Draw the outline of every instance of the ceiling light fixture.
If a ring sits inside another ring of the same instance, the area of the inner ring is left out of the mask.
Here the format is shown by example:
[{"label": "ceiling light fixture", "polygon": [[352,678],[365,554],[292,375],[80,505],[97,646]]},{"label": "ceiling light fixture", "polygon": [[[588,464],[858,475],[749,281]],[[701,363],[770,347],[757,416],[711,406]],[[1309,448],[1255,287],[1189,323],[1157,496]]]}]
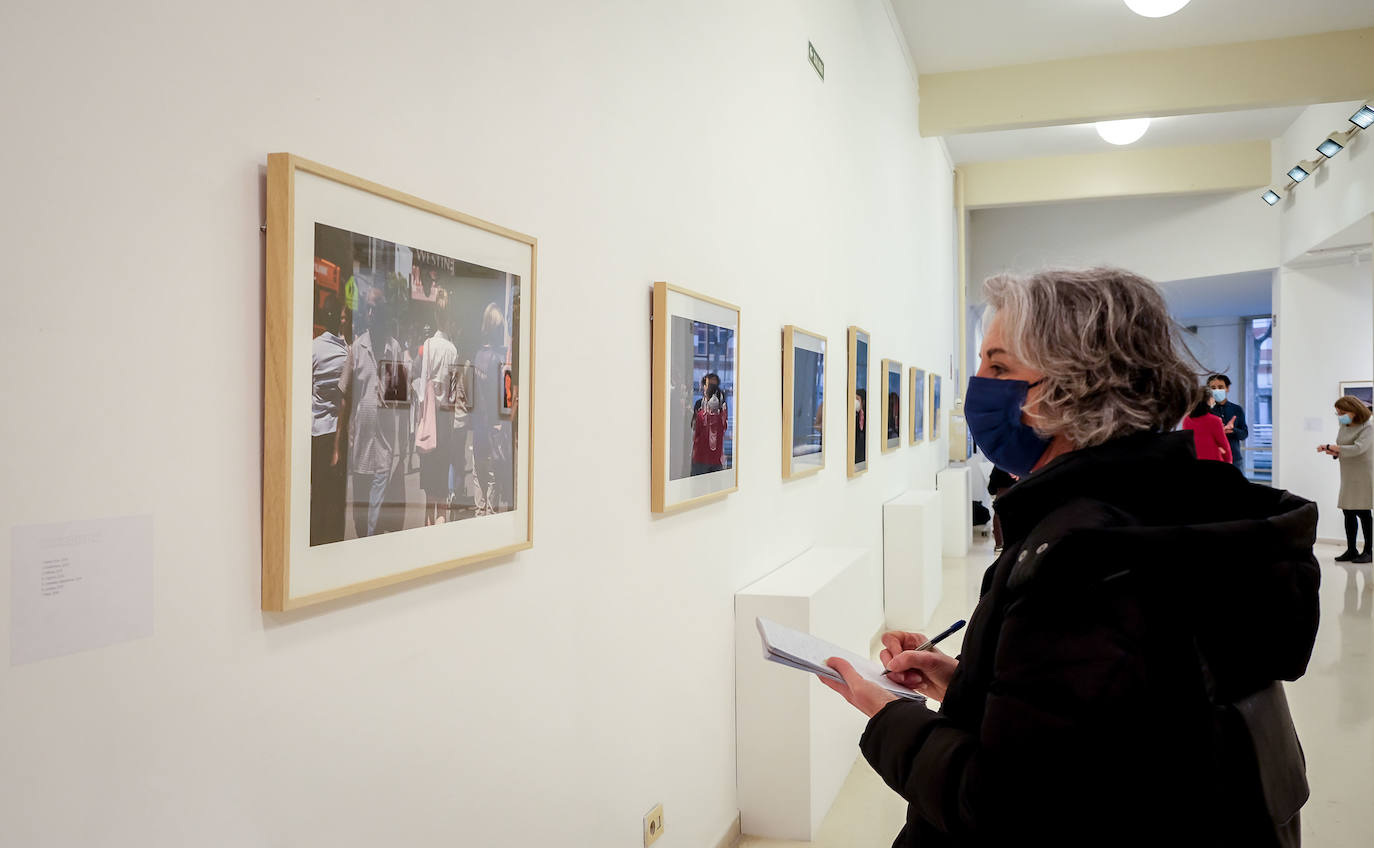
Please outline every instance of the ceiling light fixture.
[{"label": "ceiling light fixture", "polygon": [[1268,205],[1273,206],[1277,204],[1282,199],[1283,195],[1280,191],[1272,187],[1271,187],[1262,194],[1262,198]]},{"label": "ceiling light fixture", "polygon": [[1362,129],[1369,129],[1371,125],[1374,125],[1374,108],[1367,104],[1365,104],[1350,117],[1349,121]]},{"label": "ceiling light fixture", "polygon": [[1311,175],[1319,166],[1322,160],[1313,161],[1305,159],[1286,173],[1295,182],[1301,182]]},{"label": "ceiling light fixture", "polygon": [[1096,131],[1103,140],[1115,145],[1127,145],[1133,143],[1141,138],[1149,128],[1151,122],[1151,118],[1141,118],[1113,121],[1100,121],[1095,124]]},{"label": "ceiling light fixture", "polygon": [[1125,4],[1135,13],[1144,17],[1155,18],[1165,17],[1176,13],[1188,4],[1191,0],[1124,0]]},{"label": "ceiling light fixture", "polygon": [[1331,158],[1343,150],[1352,136],[1359,132],[1358,128],[1353,127],[1349,130],[1341,132],[1334,132],[1316,148],[1321,155],[1326,158]]}]

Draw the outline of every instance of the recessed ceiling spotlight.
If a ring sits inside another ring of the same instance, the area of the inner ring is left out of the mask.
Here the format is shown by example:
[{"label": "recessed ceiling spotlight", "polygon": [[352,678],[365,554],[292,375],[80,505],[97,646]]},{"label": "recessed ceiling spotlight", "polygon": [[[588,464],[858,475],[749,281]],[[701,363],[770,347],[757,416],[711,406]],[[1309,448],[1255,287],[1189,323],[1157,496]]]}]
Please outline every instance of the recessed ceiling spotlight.
[{"label": "recessed ceiling spotlight", "polygon": [[1190,0],[1124,0],[1125,4],[1135,13],[1144,17],[1159,18],[1174,14],[1187,5]]},{"label": "recessed ceiling spotlight", "polygon": [[1276,204],[1281,200],[1283,196],[1280,192],[1273,188],[1271,188],[1262,193],[1262,198],[1268,205],[1272,206]]},{"label": "recessed ceiling spotlight", "polygon": [[1151,118],[1141,118],[1113,121],[1103,121],[1095,123],[1097,134],[1106,141],[1115,145],[1127,145],[1133,143],[1143,137],[1151,122]]},{"label": "recessed ceiling spotlight", "polygon": [[1313,173],[1319,165],[1319,161],[1313,161],[1305,160],[1295,166],[1286,173],[1294,182],[1301,182]]},{"label": "recessed ceiling spotlight", "polygon": [[1366,104],[1350,117],[1349,121],[1362,129],[1367,129],[1374,124],[1374,108]]}]

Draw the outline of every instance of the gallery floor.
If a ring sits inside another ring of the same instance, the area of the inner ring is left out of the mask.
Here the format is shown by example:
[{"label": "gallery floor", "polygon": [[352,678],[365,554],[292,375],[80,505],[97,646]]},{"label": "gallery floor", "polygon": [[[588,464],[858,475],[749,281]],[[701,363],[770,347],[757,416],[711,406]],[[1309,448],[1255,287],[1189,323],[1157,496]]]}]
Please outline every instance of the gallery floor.
[{"label": "gallery floor", "polygon": [[[1374,830],[1374,807],[1368,800],[1374,793],[1374,576],[1369,565],[1351,566],[1333,561],[1344,547],[1322,544],[1316,548],[1322,568],[1321,623],[1314,654],[1306,676],[1286,689],[1307,757],[1312,796],[1303,811],[1303,843],[1306,848],[1342,848],[1366,844]],[[739,848],[887,848],[905,820],[905,803],[890,791],[860,757],[821,828],[817,841],[810,843],[773,840],[744,836]],[[983,571],[993,558],[992,543],[978,538],[968,558],[945,559],[944,596],[934,616],[938,623],[965,617],[975,602]]]}]

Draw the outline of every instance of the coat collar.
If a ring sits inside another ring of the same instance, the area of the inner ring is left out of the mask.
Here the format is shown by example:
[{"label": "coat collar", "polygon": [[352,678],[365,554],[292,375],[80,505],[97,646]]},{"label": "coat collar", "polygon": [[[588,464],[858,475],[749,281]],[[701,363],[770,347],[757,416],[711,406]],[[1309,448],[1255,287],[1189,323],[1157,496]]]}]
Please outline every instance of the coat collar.
[{"label": "coat collar", "polygon": [[1149,485],[1170,467],[1183,463],[1196,463],[1193,435],[1188,431],[1166,433],[1143,432],[1121,437],[1097,446],[1079,449],[1059,457],[1023,479],[1002,495],[997,505],[1008,546],[1016,545],[1048,514],[1069,501],[1087,497],[1115,503],[1124,487]]}]

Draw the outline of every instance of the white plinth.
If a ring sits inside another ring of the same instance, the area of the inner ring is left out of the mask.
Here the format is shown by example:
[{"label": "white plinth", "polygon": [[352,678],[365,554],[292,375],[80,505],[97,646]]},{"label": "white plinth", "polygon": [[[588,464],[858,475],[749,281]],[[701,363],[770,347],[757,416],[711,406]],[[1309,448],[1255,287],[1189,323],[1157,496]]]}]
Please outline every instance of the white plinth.
[{"label": "white plinth", "polygon": [[765,661],[755,621],[759,615],[812,634],[867,657],[872,638],[883,625],[881,572],[877,560],[867,548],[812,548],[736,594],[736,657],[737,777],[742,832],[777,839],[811,841],[858,755],[857,744],[866,722],[864,716],[811,675]]},{"label": "white plinth", "polygon": [[968,555],[972,542],[972,499],[970,470],[965,466],[951,466],[937,473],[937,486],[942,496],[943,523],[943,552],[945,556],[962,557]]},{"label": "white plinth", "polygon": [[887,628],[917,631],[930,626],[934,610],[941,598],[943,579],[942,544],[942,510],[941,494],[933,490],[912,490],[883,505],[884,551],[883,562],[885,615]]}]

